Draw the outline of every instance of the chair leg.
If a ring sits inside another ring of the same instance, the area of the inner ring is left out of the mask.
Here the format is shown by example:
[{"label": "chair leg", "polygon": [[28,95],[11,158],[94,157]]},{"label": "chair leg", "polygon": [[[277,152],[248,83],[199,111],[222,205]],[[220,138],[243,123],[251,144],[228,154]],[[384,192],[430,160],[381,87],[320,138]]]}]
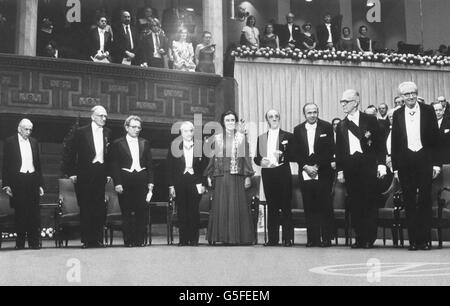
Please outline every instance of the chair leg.
[{"label": "chair leg", "polygon": [[441,249],[443,248],[443,243],[442,228],[440,227],[438,227],[438,239],[439,243],[438,248]]},{"label": "chair leg", "polygon": [[393,245],[396,247],[398,247],[398,229],[397,225],[394,225],[391,229],[392,235]]},{"label": "chair leg", "polygon": [[109,236],[110,241],[108,242],[110,242],[110,246],[113,246],[114,232],[114,230],[111,226],[110,229],[110,238]]},{"label": "chair leg", "polygon": [[267,201],[265,206],[264,204],[264,237],[265,243],[266,245],[268,241],[267,240]]},{"label": "chair leg", "polygon": [[383,225],[383,246],[386,246],[386,229]]}]

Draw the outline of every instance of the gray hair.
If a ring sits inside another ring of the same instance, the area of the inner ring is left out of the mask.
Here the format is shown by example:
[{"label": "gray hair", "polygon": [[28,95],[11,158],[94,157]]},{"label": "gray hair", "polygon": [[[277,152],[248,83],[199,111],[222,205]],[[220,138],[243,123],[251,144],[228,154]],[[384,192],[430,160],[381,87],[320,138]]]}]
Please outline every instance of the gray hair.
[{"label": "gray hair", "polygon": [[102,105],[97,105],[95,106],[91,109],[91,111],[92,115],[96,113],[97,111],[104,110],[106,112],[105,106],[104,108]]},{"label": "gray hair", "polygon": [[189,121],[185,121],[187,122],[183,122],[180,127],[180,131],[185,130],[195,129],[195,127],[193,123]]},{"label": "gray hair", "polygon": [[29,125],[29,126],[33,127],[33,124],[29,119],[25,118],[21,120],[18,125],[18,132],[20,132],[20,129],[24,127],[25,125]]}]

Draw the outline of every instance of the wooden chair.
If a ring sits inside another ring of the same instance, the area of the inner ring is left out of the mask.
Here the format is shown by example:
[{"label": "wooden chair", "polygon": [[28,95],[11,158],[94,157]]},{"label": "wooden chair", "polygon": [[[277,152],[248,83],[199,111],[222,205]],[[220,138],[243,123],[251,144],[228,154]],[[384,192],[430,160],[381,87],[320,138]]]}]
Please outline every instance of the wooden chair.
[{"label": "wooden chair", "polygon": [[[391,229],[392,235],[393,245],[397,247],[398,245],[400,232],[401,228],[400,217],[401,215],[400,210],[402,209],[401,192],[400,185],[398,181],[392,176],[392,182],[390,186],[387,191],[383,193],[385,199],[385,203],[384,207],[378,209],[378,221],[377,219],[378,226],[383,228],[383,244],[386,245],[386,230],[387,228]],[[403,246],[403,237],[401,240]]]},{"label": "wooden chair", "polygon": [[113,245],[114,235],[114,231],[121,231],[123,222],[122,221],[122,215],[120,207],[119,202],[118,196],[115,190],[114,183],[110,182],[106,184],[105,191],[105,196],[107,207],[104,238],[105,236],[105,243],[111,246]]},{"label": "wooden chair", "polygon": [[[307,228],[306,216],[304,206],[302,193],[300,187],[299,175],[293,175],[292,178],[292,189],[293,193],[292,198],[292,221],[293,229],[298,228]],[[295,235],[293,235],[293,239],[295,243]]]},{"label": "wooden chair", "polygon": [[345,246],[347,246],[351,243],[350,238],[350,212],[347,206],[347,192],[344,184],[339,183],[336,179],[332,191],[332,198],[334,217],[334,222],[336,230],[336,234],[335,241],[338,246],[338,240],[339,236],[338,230],[343,228],[344,232],[345,242]]},{"label": "wooden chair", "polygon": [[80,210],[78,204],[74,185],[70,179],[59,179],[59,196],[58,207],[55,212],[55,239],[56,247],[62,247],[64,240],[65,242],[65,247],[68,247],[69,233],[70,230],[80,230]]},{"label": "wooden chair", "polygon": [[433,206],[433,210],[432,227],[437,229],[438,237],[438,246],[441,250],[443,246],[443,229],[447,229],[450,228],[450,165],[444,165],[442,173],[442,181],[441,188],[437,192],[437,200]]}]

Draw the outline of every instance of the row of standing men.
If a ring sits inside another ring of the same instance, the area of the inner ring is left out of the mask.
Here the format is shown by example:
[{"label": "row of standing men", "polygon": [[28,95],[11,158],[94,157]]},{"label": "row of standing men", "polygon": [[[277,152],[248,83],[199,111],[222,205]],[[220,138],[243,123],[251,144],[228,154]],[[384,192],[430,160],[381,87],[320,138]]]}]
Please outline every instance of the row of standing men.
[{"label": "row of standing men", "polygon": [[[418,88],[413,82],[400,84],[399,91],[405,102],[404,106],[395,111],[391,134],[391,148],[389,153],[376,119],[359,111],[360,95],[356,90],[346,90],[340,102],[347,117],[338,125],[335,137],[331,123],[319,119],[318,105],[311,103],[304,106],[305,122],[296,127],[293,134],[280,129],[280,115],[275,109],[265,113],[270,130],[259,137],[255,163],[262,168],[262,179],[268,207],[269,246],[279,245],[279,225],[283,227],[283,246],[293,246],[292,217],[291,213],[292,181],[290,162],[299,163],[301,188],[308,224],[308,246],[330,247],[334,233],[331,194],[334,177],[333,162],[336,168],[338,180],[346,185],[352,219],[356,234],[356,242],[352,248],[373,248],[377,233],[377,208],[376,191],[377,179],[382,178],[391,170],[400,181],[405,198],[410,245],[410,250],[430,250],[429,237],[431,217],[431,183],[440,173],[438,123],[433,108],[417,101]],[[130,116],[125,123],[126,136],[111,143],[111,131],[105,127],[108,112],[100,105],[92,109],[92,124],[77,130],[69,145],[69,157],[64,168],[68,177],[75,183],[78,202],[80,207],[81,239],[84,248],[103,247],[103,231],[105,219],[105,183],[113,178],[122,211],[124,239],[126,247],[144,246],[148,214],[145,213],[146,201],[151,199],[154,187],[154,179],[149,141],[139,137],[143,122],[138,116]],[[169,150],[168,165],[169,196],[176,198],[180,222],[180,245],[198,245],[199,202],[207,187],[214,187],[207,238],[210,243],[249,244],[254,242],[252,219],[245,195],[245,189],[251,186],[250,177],[254,175],[245,134],[240,131],[238,116],[231,111],[223,114],[220,122],[225,131],[213,137],[215,154],[209,160],[203,153],[195,155],[194,126],[188,121],[181,126],[181,141]],[[33,127],[29,120],[25,119],[20,122],[17,135],[6,140],[4,148],[3,188],[11,198],[11,204],[16,209],[17,249],[24,249],[27,234],[30,248],[39,249],[39,197],[43,195],[43,181],[37,141],[30,137]],[[386,168],[386,155],[392,159],[392,167]]]}]

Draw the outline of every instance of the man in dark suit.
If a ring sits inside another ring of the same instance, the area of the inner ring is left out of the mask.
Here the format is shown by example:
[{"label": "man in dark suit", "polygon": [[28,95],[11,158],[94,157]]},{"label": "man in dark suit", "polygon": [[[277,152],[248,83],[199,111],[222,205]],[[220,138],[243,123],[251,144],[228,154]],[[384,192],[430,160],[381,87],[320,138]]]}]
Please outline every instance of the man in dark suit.
[{"label": "man in dark suit", "polygon": [[16,243],[16,249],[24,249],[26,237],[28,238],[28,244],[30,249],[40,249],[40,209],[39,204],[40,196],[44,196],[43,183],[43,177],[41,167],[38,143],[35,139],[30,137],[34,125],[27,119],[23,119],[18,126],[18,134],[9,138],[5,141],[4,147],[2,180],[3,189],[11,199],[11,205],[15,212],[15,226],[17,234]]},{"label": "man in dark suit", "polygon": [[441,96],[437,98],[437,101],[441,103],[444,109],[444,113],[445,117],[450,117],[450,106],[449,102],[447,102],[446,98],[443,96]]},{"label": "man in dark suit", "polygon": [[431,227],[432,207],[432,180],[439,175],[441,167],[439,156],[439,129],[437,119],[433,107],[417,102],[418,88],[414,82],[404,82],[399,87],[399,94],[405,99],[405,105],[394,113],[392,132],[392,158],[393,168],[396,172],[402,186],[403,196],[406,207],[406,212],[408,227],[408,233],[411,251],[432,249],[429,243]]},{"label": "man in dark suit", "polygon": [[387,170],[385,165],[386,153],[386,147],[380,134],[377,120],[374,116],[367,115],[359,111],[360,99],[359,93],[355,90],[346,90],[343,94],[342,98],[340,102],[344,112],[348,116],[340,124],[337,130],[336,141],[336,145],[337,149],[336,154],[338,174],[338,182],[346,184],[352,221],[356,234],[356,242],[351,248],[364,248],[368,249],[372,248],[377,236],[377,178],[383,178],[386,174]]},{"label": "man in dark suit", "polygon": [[79,208],[80,206],[81,240],[84,248],[104,247],[103,242],[103,230],[106,216],[105,193],[105,185],[107,182],[107,175],[108,171],[107,166],[108,158],[107,160],[111,131],[105,127],[107,119],[107,110],[102,106],[95,106],[92,110],[92,123],[84,127],[78,129],[68,145],[69,149],[65,167],[66,174],[76,186],[76,192]]},{"label": "man in dark suit", "polygon": [[185,246],[189,245],[194,246],[198,246],[200,216],[199,205],[202,195],[205,191],[206,182],[203,176],[203,172],[208,164],[208,160],[203,156],[201,145],[195,144],[194,137],[194,125],[190,122],[184,122],[180,128],[181,136],[173,142],[168,154],[167,163],[168,167],[167,172],[167,177],[169,185],[169,196],[176,200],[179,223],[179,246]]},{"label": "man in dark suit", "polygon": [[139,45],[139,60],[140,64],[146,67],[164,68],[164,57],[167,53],[168,49],[168,41],[164,33],[160,28],[159,21],[155,18],[149,25],[150,29],[146,30],[142,35]]},{"label": "man in dark suit", "polygon": [[[282,226],[282,237],[284,246],[289,247],[293,246],[292,209],[291,205],[292,191],[292,177],[290,163],[292,155],[293,135],[280,129],[280,113],[275,110],[271,110],[266,113],[266,120],[269,125],[269,132],[258,137],[257,154],[253,161],[258,165],[262,167],[262,180],[268,208],[268,230],[269,240],[266,246],[277,246],[279,243],[279,231],[280,223]],[[280,208],[282,216],[280,221]]]},{"label": "man in dark suit", "polygon": [[316,30],[318,42],[318,48],[322,50],[331,49],[335,48],[340,38],[340,30],[336,24],[332,23],[332,15],[328,13],[324,15],[324,23],[320,24]]},{"label": "man in dark suit", "polygon": [[88,38],[88,46],[87,44],[90,59],[96,62],[110,62],[110,56],[112,48],[112,37],[111,33],[107,29],[107,18],[103,16],[99,16],[97,23],[97,27],[93,28],[90,32]]},{"label": "man in dark suit", "polygon": [[121,11],[121,24],[114,30],[113,53],[113,62],[119,64],[136,65],[136,54],[138,39],[137,33],[135,28],[131,26],[131,14],[127,11]]},{"label": "man in dark suit", "polygon": [[304,106],[303,111],[306,121],[294,129],[295,147],[295,159],[298,163],[299,167],[299,174],[307,224],[308,224],[307,233],[308,240],[307,247],[331,247],[331,242],[334,232],[334,218],[331,197],[334,174],[331,164],[334,159],[333,155],[334,149],[334,135],[332,125],[319,119],[319,109],[317,105],[313,103],[309,103]]},{"label": "man in dark suit", "polygon": [[301,48],[302,42],[302,34],[301,27],[295,24],[294,25],[295,16],[293,13],[289,13],[286,17],[287,23],[286,25],[281,25],[277,27],[277,34],[279,38],[281,48],[285,48],[289,47],[292,49],[297,48]]},{"label": "man in dark suit", "polygon": [[145,246],[146,228],[148,224],[148,213],[146,200],[150,201],[154,186],[154,175],[152,163],[152,158],[150,146],[148,141],[139,137],[142,127],[142,120],[136,116],[131,116],[125,120],[125,128],[127,135],[115,141],[112,147],[111,165],[113,178],[116,192],[119,194],[119,201],[122,213],[124,243],[126,247],[141,247]]},{"label": "man in dark suit", "polygon": [[437,117],[440,135],[439,140],[439,156],[441,164],[450,164],[450,118],[445,116],[445,111],[442,104],[438,101],[432,103]]}]

